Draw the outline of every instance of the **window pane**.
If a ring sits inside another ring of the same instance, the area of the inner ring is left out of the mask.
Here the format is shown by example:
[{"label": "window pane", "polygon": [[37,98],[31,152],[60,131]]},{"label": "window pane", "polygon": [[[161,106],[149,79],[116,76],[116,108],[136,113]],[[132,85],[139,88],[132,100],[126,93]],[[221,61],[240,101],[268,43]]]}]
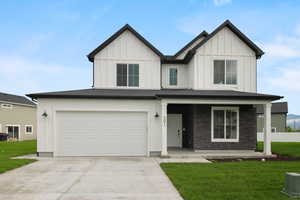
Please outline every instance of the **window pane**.
[{"label": "window pane", "polygon": [[237,139],[237,112],[232,110],[227,110],[226,113],[226,139]]},{"label": "window pane", "polygon": [[224,131],[224,111],[222,110],[214,110],[213,113],[214,116],[213,121],[214,125],[213,123],[214,129],[214,138],[217,139],[224,139],[225,136],[223,135],[225,134]]},{"label": "window pane", "polygon": [[29,133],[33,132],[32,131],[32,127],[31,126],[27,126],[26,128],[26,132]]},{"label": "window pane", "polygon": [[117,86],[127,86],[127,65],[125,64],[117,64]]},{"label": "window pane", "polygon": [[223,60],[214,60],[214,84],[224,84],[225,82],[225,61]]},{"label": "window pane", "polygon": [[129,64],[129,76],[128,74],[129,78],[128,76],[129,80],[128,78],[129,82],[129,86],[133,86],[138,87],[139,85],[139,65],[137,64]]},{"label": "window pane", "polygon": [[226,63],[226,84],[237,84],[237,61],[235,60],[227,60]]},{"label": "window pane", "polygon": [[169,73],[169,84],[172,85],[177,85],[177,69],[175,68],[170,68]]}]

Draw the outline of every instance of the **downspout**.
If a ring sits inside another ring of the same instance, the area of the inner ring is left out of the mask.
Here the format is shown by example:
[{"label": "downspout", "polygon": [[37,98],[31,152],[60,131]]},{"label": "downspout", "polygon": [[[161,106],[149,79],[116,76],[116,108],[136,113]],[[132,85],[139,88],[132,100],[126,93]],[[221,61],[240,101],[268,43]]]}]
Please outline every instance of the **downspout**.
[{"label": "downspout", "polygon": [[92,77],[93,77],[92,83],[92,87],[93,89],[95,85],[94,84],[94,60],[93,63],[93,71],[92,69],[93,73]]},{"label": "downspout", "polygon": [[160,59],[160,89],[164,88],[162,86],[162,59]]}]

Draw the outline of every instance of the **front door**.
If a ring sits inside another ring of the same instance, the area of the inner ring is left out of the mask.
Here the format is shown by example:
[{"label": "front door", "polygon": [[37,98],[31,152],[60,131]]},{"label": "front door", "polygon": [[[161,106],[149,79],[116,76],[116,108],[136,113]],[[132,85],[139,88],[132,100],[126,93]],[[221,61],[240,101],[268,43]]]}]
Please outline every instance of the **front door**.
[{"label": "front door", "polygon": [[167,146],[170,147],[182,147],[182,114],[168,114],[167,117]]}]

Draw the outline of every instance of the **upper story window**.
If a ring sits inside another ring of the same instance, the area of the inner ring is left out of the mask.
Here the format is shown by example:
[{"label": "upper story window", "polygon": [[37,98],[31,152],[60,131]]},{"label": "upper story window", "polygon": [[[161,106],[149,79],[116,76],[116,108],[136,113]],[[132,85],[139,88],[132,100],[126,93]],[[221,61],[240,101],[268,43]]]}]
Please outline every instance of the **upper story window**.
[{"label": "upper story window", "polygon": [[9,104],[1,104],[1,108],[10,109],[14,108],[13,107],[13,105]]},{"label": "upper story window", "polygon": [[25,134],[32,134],[33,132],[33,126],[31,125],[25,125]]},{"label": "upper story window", "polygon": [[121,86],[138,87],[139,85],[139,64],[117,64],[117,86]]},{"label": "upper story window", "polygon": [[177,68],[170,68],[169,71],[169,85],[174,86],[178,85],[177,84],[177,75],[178,77],[177,73],[178,75],[177,71],[178,72]]},{"label": "upper story window", "polygon": [[220,84],[233,85],[237,84],[237,61],[235,60],[214,60],[214,84]]}]

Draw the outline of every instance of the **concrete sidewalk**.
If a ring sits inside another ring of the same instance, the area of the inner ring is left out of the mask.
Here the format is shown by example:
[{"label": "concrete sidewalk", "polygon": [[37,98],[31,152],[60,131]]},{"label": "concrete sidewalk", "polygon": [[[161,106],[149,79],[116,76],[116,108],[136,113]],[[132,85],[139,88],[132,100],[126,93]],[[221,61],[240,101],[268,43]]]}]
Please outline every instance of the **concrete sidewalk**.
[{"label": "concrete sidewalk", "polygon": [[34,163],[5,173],[0,175],[0,199],[3,200],[57,200],[95,200],[108,200],[112,199],[135,200],[139,199],[148,200],[152,199],[163,200],[182,200],[182,198],[159,166],[159,162],[154,158],[50,158],[46,159],[41,159]]}]

